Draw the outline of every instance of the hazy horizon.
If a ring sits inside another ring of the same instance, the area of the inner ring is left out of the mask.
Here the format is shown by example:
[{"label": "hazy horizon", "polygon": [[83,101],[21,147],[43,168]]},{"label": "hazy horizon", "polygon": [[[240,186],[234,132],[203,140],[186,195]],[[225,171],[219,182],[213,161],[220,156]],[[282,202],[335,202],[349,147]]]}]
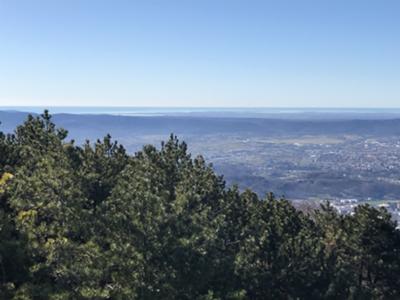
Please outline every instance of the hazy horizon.
[{"label": "hazy horizon", "polygon": [[363,108],[349,107],[345,108],[323,107],[181,107],[133,106],[0,106],[0,111],[9,112],[15,112],[41,114],[46,108],[52,114],[108,115],[123,116],[139,116],[150,117],[154,116],[179,117],[217,117],[232,118],[297,119],[339,119],[396,119],[400,118],[400,108]]},{"label": "hazy horizon", "polygon": [[163,106],[157,105],[66,105],[42,104],[40,105],[0,105],[0,109],[7,108],[24,108],[29,107],[44,108],[48,107],[63,108],[125,108],[163,108],[170,109],[176,108],[213,109],[256,109],[260,108],[265,109],[289,109],[287,110],[296,109],[337,109],[342,110],[353,109],[365,110],[376,109],[400,109],[400,106],[205,106],[195,105],[191,106],[177,105],[167,105]]}]

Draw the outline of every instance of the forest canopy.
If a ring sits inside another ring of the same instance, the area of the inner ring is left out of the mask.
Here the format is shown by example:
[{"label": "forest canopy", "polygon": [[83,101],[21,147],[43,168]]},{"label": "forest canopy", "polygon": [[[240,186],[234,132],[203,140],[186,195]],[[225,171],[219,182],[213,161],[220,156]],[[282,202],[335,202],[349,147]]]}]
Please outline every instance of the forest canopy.
[{"label": "forest canopy", "polygon": [[250,190],[241,191],[235,186],[226,186],[225,182],[201,156],[193,158],[188,152],[186,144],[173,135],[159,147],[148,145],[133,155],[128,154],[122,146],[108,136],[103,139],[78,145],[68,138],[67,131],[54,125],[49,114],[46,110],[41,116],[31,116],[11,134],[0,133],[0,299],[279,299],[365,299],[400,298],[400,232],[385,209],[376,209],[366,205],[358,206],[352,215],[339,215],[328,203],[312,211],[300,211],[284,198],[276,198],[271,192],[263,199]]}]

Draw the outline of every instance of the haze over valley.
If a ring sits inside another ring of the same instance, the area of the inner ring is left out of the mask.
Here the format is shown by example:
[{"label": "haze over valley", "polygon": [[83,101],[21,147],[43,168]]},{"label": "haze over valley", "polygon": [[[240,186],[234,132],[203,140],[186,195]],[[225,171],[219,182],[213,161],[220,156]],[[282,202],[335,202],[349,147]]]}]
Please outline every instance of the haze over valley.
[{"label": "haze over valley", "polygon": [[[125,146],[130,153],[140,150],[144,144],[158,145],[172,133],[187,143],[193,155],[201,154],[214,165],[215,170],[224,176],[229,184],[238,184],[241,189],[251,188],[262,196],[271,191],[292,200],[327,200],[356,199],[360,201],[371,200],[400,200],[400,113],[395,110],[332,110],[270,109],[259,110],[253,109],[149,109],[130,109],[104,109],[100,112],[95,109],[69,108],[68,113],[61,113],[64,108],[55,108],[54,120],[60,126],[69,129],[69,136],[81,144],[87,139],[94,141],[109,133],[116,140]],[[3,108],[0,113],[1,129],[6,132],[10,132],[25,119],[27,113]],[[44,108],[27,108],[37,113]]]}]

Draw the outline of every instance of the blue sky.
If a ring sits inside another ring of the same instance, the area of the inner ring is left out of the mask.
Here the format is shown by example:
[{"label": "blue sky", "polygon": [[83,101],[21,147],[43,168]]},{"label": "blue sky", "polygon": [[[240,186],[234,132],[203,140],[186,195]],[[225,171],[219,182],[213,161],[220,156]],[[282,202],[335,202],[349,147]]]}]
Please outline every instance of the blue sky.
[{"label": "blue sky", "polygon": [[351,1],[329,0],[279,0],[274,1],[236,0],[162,0],[158,1],[82,0],[0,0],[0,105],[168,106],[249,106],[284,107],[400,107],[400,1],[376,0]]}]

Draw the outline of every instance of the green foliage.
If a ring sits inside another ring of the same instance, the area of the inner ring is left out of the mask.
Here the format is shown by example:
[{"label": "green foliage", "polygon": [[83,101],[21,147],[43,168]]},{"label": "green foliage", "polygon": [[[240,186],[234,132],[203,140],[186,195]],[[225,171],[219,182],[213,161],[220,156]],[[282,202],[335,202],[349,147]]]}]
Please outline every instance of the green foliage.
[{"label": "green foliage", "polygon": [[379,299],[400,297],[400,234],[387,212],[367,206],[359,206],[351,216],[339,216],[328,203],[312,213],[305,214],[297,210],[286,199],[278,199],[271,193],[263,200],[250,190],[241,192],[236,186],[225,188],[225,183],[201,157],[192,158],[187,151],[187,145],[173,136],[158,149],[149,145],[134,155],[128,155],[124,148],[107,136],[93,144],[88,141],[82,147],[67,139],[67,132],[56,127],[47,111],[37,118],[32,116],[11,135],[0,134],[0,299]]}]

